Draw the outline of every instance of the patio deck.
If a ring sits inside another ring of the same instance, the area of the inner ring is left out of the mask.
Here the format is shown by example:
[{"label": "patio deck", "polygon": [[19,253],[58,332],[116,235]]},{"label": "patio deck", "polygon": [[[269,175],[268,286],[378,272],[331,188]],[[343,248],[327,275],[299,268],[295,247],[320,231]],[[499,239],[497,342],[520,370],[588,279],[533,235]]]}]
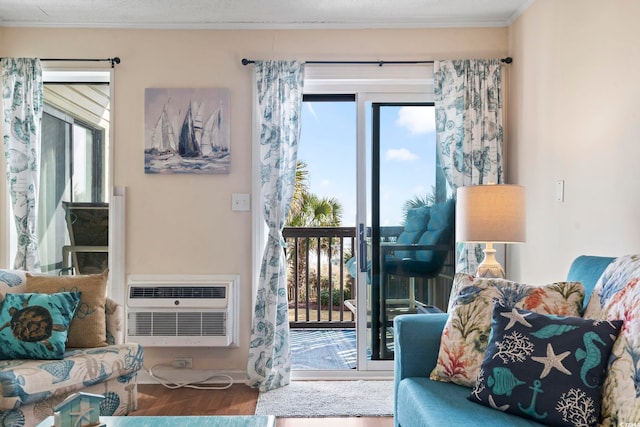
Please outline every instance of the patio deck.
[{"label": "patio deck", "polygon": [[333,370],[356,369],[356,329],[303,329],[290,329],[292,360],[292,369],[301,370]]}]

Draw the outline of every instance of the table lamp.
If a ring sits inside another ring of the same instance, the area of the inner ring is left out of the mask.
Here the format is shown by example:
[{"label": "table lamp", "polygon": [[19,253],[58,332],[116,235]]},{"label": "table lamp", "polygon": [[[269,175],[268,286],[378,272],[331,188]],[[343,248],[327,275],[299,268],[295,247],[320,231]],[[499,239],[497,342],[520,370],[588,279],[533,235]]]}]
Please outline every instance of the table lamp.
[{"label": "table lamp", "polygon": [[475,185],[457,188],[456,215],[456,242],[485,243],[484,259],[478,267],[477,276],[481,277],[504,278],[506,273],[495,257],[494,243],[519,243],[525,241],[525,200],[524,187],[516,185],[495,184]]}]

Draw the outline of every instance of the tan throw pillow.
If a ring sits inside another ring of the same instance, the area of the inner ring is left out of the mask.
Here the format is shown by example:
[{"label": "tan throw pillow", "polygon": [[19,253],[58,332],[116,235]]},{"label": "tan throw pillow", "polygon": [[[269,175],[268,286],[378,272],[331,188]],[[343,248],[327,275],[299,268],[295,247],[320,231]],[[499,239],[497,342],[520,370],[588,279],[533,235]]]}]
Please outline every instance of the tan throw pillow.
[{"label": "tan throw pillow", "polygon": [[526,285],[503,279],[491,279],[477,278],[460,273],[455,276],[453,287],[456,294],[450,305],[449,316],[442,334],[437,363],[430,376],[432,380],[450,382],[469,387],[474,386],[488,345],[491,327],[491,321],[494,303],[507,308],[516,308],[528,310],[541,314],[552,314],[566,316],[580,316],[584,297],[584,286],[578,282],[561,282],[540,286]]},{"label": "tan throw pillow", "polygon": [[70,324],[67,343],[67,347],[78,348],[107,347],[105,310],[108,269],[101,274],[70,276],[52,276],[27,274],[27,292],[51,294],[61,292],[69,292],[78,291],[82,293],[75,315]]}]

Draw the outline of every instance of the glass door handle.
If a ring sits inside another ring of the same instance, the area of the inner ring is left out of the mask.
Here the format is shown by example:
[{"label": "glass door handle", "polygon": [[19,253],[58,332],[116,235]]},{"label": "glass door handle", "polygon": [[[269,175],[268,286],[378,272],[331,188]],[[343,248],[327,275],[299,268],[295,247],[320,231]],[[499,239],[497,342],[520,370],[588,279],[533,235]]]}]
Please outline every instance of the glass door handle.
[{"label": "glass door handle", "polygon": [[366,245],[365,226],[361,223],[358,230],[359,252],[358,250],[359,267],[361,272],[367,272],[367,264],[366,257],[367,259],[366,250]]}]

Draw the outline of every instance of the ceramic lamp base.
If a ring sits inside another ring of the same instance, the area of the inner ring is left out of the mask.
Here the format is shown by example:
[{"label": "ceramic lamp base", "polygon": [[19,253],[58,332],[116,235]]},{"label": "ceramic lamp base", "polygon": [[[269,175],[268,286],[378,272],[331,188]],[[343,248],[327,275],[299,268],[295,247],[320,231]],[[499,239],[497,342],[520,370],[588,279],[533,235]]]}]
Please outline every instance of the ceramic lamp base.
[{"label": "ceramic lamp base", "polygon": [[485,257],[481,264],[479,264],[476,272],[477,277],[492,278],[505,278],[505,272],[503,268],[497,260],[496,261],[495,254],[496,251],[493,247],[493,243],[487,242],[484,251]]}]

